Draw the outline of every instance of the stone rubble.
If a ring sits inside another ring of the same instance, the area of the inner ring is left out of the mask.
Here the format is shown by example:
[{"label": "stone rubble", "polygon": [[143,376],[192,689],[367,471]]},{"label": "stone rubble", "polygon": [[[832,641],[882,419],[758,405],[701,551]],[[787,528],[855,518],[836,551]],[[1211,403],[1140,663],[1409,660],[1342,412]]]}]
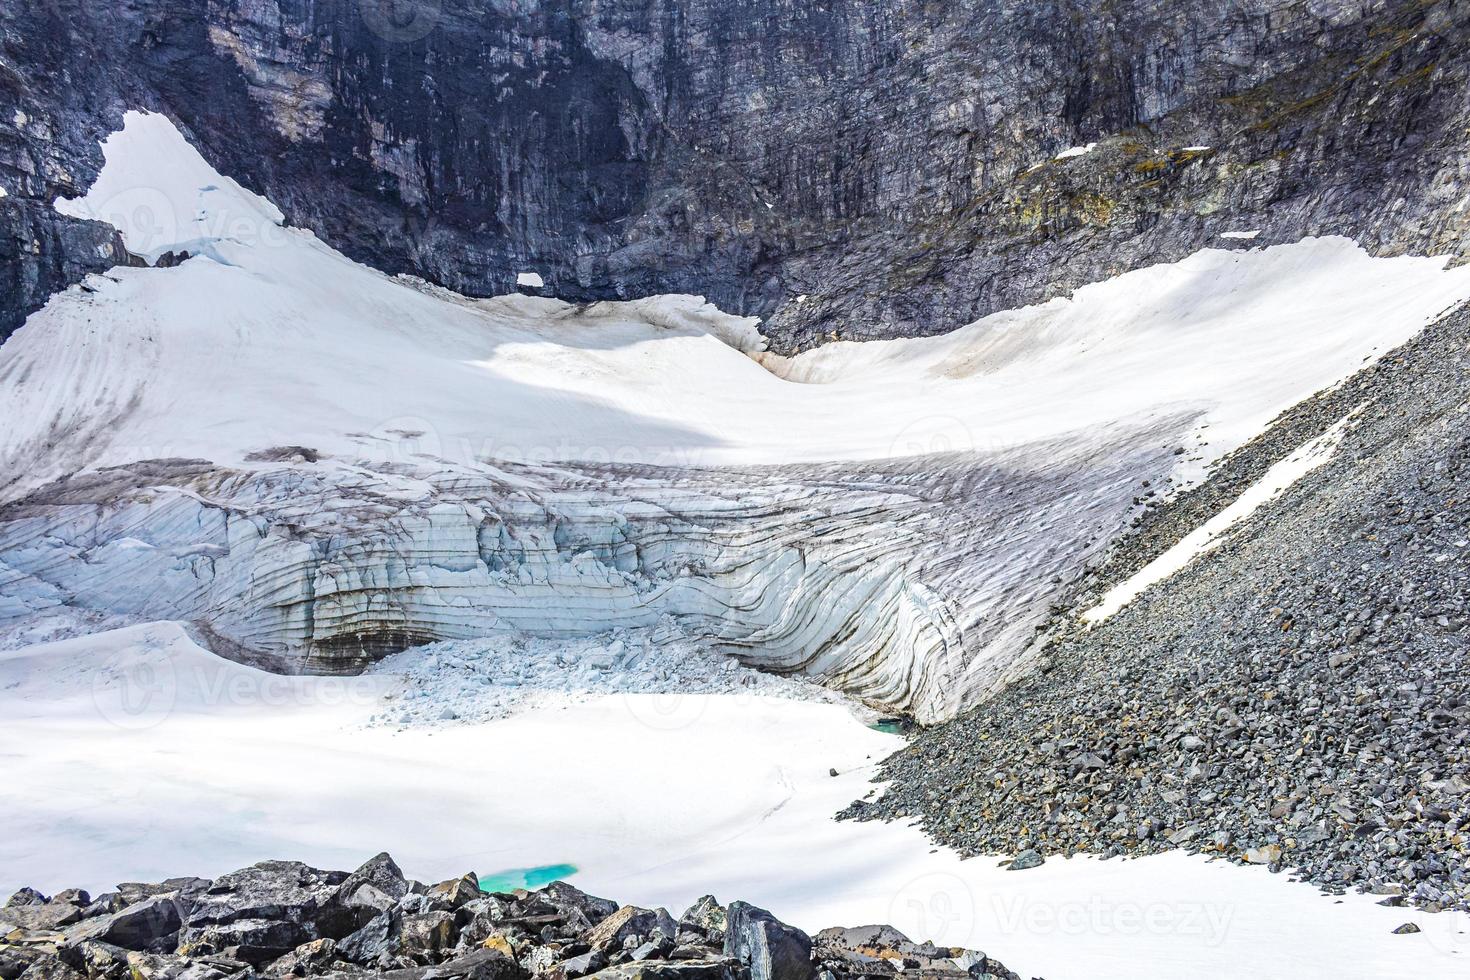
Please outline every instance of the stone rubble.
[{"label": "stone rubble", "polygon": [[[1346,383],[1290,410],[1264,435],[1224,461],[1209,482],[1164,504],[1081,586],[1045,632],[1036,670],[1004,693],[950,723],[921,731],[880,773],[887,794],[855,802],[845,814],[861,819],[920,818],[930,835],[966,854],[1145,854],[1177,848],[1299,875],[1335,895],[1356,889],[1431,911],[1470,908],[1470,510],[1470,309],[1462,307]],[[1334,458],[1233,530],[1221,546],[1091,630],[1071,618],[1233,496],[1281,455],[1345,417],[1353,419]]]},{"label": "stone rubble", "polygon": [[701,898],[676,921],[666,910],[619,906],[559,880],[532,892],[486,893],[474,873],[429,886],[406,878],[389,854],[379,854],[352,873],[319,870],[295,861],[267,861],[213,879],[178,878],[156,884],[130,883],[95,898],[75,889],[51,897],[23,888],[0,910],[0,980],[288,980],[292,978],[427,980],[781,980],[1019,980],[1017,975],[980,952],[913,942],[890,926],[826,929],[814,938],[743,901],[722,907],[712,895]]}]

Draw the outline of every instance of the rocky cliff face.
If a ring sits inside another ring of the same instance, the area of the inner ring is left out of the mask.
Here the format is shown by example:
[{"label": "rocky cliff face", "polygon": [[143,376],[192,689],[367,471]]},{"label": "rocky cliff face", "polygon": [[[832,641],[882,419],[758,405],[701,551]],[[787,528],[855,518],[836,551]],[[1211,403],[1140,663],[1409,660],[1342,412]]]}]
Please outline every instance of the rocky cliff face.
[{"label": "rocky cliff face", "polygon": [[471,295],[510,292],[520,271],[539,272],[551,293],[576,300],[678,291],[704,293],[728,310],[764,315],[778,349],[802,348],[834,335],[852,338],[933,333],[1141,265],[1178,258],[1231,232],[1260,232],[1259,243],[1332,233],[1350,235],[1378,252],[1462,252],[1467,213],[1467,11],[1454,0],[1212,0],[1184,5],[1156,0],[1077,0],[1056,4],[842,0],[471,0],[17,0],[0,13],[0,337],[15,329],[53,290],[127,257],[109,227],[54,215],[49,202],[87,187],[101,163],[96,144],[129,107],[168,112],[223,172],[237,177],[349,255],[389,271],[411,271]]}]

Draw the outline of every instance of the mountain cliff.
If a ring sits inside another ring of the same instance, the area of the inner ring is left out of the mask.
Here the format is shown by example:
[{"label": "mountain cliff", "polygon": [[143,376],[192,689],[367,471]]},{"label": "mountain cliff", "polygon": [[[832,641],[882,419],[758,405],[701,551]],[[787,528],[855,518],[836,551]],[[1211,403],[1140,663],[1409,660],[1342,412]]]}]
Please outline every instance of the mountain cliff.
[{"label": "mountain cliff", "polygon": [[1377,254],[1465,252],[1468,13],[1456,2],[1073,0],[1061,3],[805,0],[353,0],[20,0],[0,10],[0,338],[14,330],[57,289],[130,258],[112,227],[55,214],[51,201],[85,191],[102,165],[97,143],[134,107],[168,113],[216,167],[278,203],[288,218],[357,260],[480,296],[512,291],[521,272],[539,274],[548,293],[574,301],[679,292],[702,293],[726,310],[763,317],[775,350],[789,352],[837,335],[847,339],[933,334],[1150,263],[1179,259],[1203,246],[1292,241],[1313,234],[1345,234]]}]

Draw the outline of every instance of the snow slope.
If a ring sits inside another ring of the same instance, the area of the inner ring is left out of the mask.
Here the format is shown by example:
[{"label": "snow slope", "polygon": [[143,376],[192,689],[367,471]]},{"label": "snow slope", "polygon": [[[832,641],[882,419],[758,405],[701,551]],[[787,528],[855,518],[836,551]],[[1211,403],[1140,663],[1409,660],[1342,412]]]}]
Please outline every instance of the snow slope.
[{"label": "snow slope", "polygon": [[57,207],[117,224],[133,250],[151,256],[184,248],[196,256],[175,269],[120,268],[56,297],[0,350],[0,540],[0,617],[26,622],[64,607],[130,620],[189,619],[222,650],[349,669],[413,642],[468,639],[497,629],[572,637],[675,617],[690,634],[756,665],[802,674],[926,719],[943,717],[1003,678],[1043,617],[1056,580],[1069,580],[1129,521],[1139,481],[1187,483],[1301,397],[1336,382],[1470,295],[1470,270],[1423,258],[1374,259],[1344,239],[1196,255],[1084,288],[1070,298],[992,316],[943,338],[827,346],[789,360],[764,354],[753,321],[725,315],[692,296],[578,307],[528,296],[473,300],[359,267],[303,231],[283,227],[277,209],[213,170],[163,116],[133,113],[105,145],[106,168],[87,196]]},{"label": "snow slope", "polygon": [[1082,614],[1084,622],[1097,623],[1109,618],[1150,587],[1169,578],[1196,558],[1213,550],[1222,543],[1227,532],[1261,507],[1274,500],[1301,479],[1330,460],[1340,442],[1349,420],[1343,419],[1274,465],[1258,480],[1243,491],[1231,504],[1107,592],[1096,605]]},{"label": "snow slope", "polygon": [[[132,462],[142,447],[229,463],[272,445],[300,445],[367,458],[395,459],[393,429],[420,426],[419,450],[461,462],[480,458],[605,459],[628,451],[639,461],[715,465],[873,459],[936,447],[985,448],[1038,441],[1124,419],[1199,410],[1211,427],[1209,458],[1232,449],[1288,405],[1354,371],[1365,357],[1407,339],[1433,315],[1470,295],[1470,269],[1445,270],[1443,259],[1373,259],[1346,239],[1325,239],[1244,252],[1212,250],[1081,289],[1075,297],[993,316],[943,338],[826,346],[764,371],[741,351],[755,347],[754,321],[725,316],[690,296],[576,309],[554,301],[515,297],[473,302],[358,267],[302,231],[281,228],[277,209],[216,173],[161,115],[134,114],[104,146],[108,165],[85,199],[58,204],[70,214],[102,217],[120,226],[131,248],[148,255],[182,247],[203,257],[174,270],[122,269],[59,298],[5,348],[0,413],[25,422],[7,435],[3,449],[12,454],[41,432],[51,433],[69,466]],[[99,433],[97,401],[111,407],[110,432]]]},{"label": "snow slope", "polygon": [[[1225,976],[1405,980],[1470,973],[1470,917],[1379,907],[1369,895],[1327,899],[1285,875],[1175,854],[1134,861],[1050,858],[1040,869],[1010,873],[991,859],[959,860],[907,826],[834,822],[831,813],[869,790],[874,762],[898,746],[899,739],[863,727],[842,706],[761,695],[628,695],[557,704],[495,722],[416,724],[402,731],[371,722],[400,687],[391,670],[354,678],[283,678],[222,661],[195,646],[176,624],[156,623],[0,655],[0,895],[26,883],[49,890],[187,873],[214,875],[271,856],[345,869],[386,848],[410,874],[427,880],[566,862],[580,869],[572,880],[595,893],[678,911],[704,892],[757,902],[805,928],[890,921],[917,938],[984,949],[1023,973],[1055,980],[1131,980],[1141,973],[1173,980],[1216,980]],[[1405,920],[1422,926],[1419,936],[1390,935]]]}]

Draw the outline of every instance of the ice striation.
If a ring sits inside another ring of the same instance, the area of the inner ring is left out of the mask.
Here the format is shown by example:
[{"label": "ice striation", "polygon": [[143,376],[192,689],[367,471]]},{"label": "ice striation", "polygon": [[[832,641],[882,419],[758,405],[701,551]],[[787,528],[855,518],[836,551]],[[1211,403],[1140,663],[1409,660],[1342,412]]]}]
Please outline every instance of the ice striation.
[{"label": "ice striation", "polygon": [[0,616],[36,615],[62,604],[145,620],[180,619],[193,623],[219,653],[285,671],[353,672],[408,646],[508,632],[563,638],[655,624],[666,615],[707,647],[772,672],[807,675],[853,695],[931,721],[997,681],[1045,614],[1053,577],[1072,577],[1131,509],[1137,473],[1167,470],[1167,451],[1137,451],[1138,433],[1118,432],[1115,453],[1098,454],[1096,444],[1057,445],[1044,465],[1005,454],[901,459],[865,465],[757,467],[684,471],[560,465],[430,466],[372,470],[325,460],[238,471],[192,460],[158,460],[60,480],[0,509],[0,570],[7,599]]},{"label": "ice striation", "polygon": [[0,349],[0,634],[42,636],[62,622],[110,625],[171,619],[191,624],[215,652],[284,671],[349,672],[417,644],[513,634],[569,639],[671,621],[692,641],[770,672],[803,676],[925,721],[946,717],[1024,668],[1036,631],[1061,589],[1126,529],[1150,499],[1195,478],[1307,394],[1338,382],[1470,295],[1470,269],[1427,258],[1374,259],[1347,239],[1317,239],[1243,252],[1210,250],[1083,288],[1073,298],[994,315],[943,338],[830,344],[792,359],[765,353],[754,324],[687,295],[581,307],[533,296],[478,300],[369,270],[284,222],[281,211],[211,168],[164,116],[133,113],[103,147],[107,163],[90,192],[57,208],[113,224],[134,254],[175,255],[168,268],[115,268],[57,296]]}]

